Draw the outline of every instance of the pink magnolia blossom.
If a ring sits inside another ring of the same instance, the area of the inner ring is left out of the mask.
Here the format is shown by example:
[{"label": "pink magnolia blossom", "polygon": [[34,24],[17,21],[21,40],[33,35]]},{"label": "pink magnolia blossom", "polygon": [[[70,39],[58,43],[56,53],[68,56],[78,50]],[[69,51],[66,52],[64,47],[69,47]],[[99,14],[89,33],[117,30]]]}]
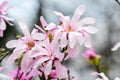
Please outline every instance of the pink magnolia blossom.
[{"label": "pink magnolia blossom", "polygon": [[[25,53],[30,50],[36,45],[34,44],[37,44],[35,40],[37,40],[39,36],[35,34],[39,33],[38,32],[38,30],[37,29],[33,29],[32,33],[30,34],[29,30],[28,29],[28,28],[25,23],[21,21],[22,22],[19,22],[20,27],[23,33],[24,33],[24,37],[22,37],[17,40],[12,40],[8,42],[7,42],[6,46],[8,47],[6,48],[15,48],[13,52],[8,59],[9,62],[12,63],[16,60],[14,59],[16,59],[23,53]],[[42,36],[39,40],[43,39]]]},{"label": "pink magnolia blossom", "polygon": [[110,50],[115,51],[120,47],[120,42],[119,42]]},{"label": "pink magnolia blossom", "polygon": [[1,4],[0,5],[0,37],[3,37],[3,33],[6,28],[6,26],[5,22],[6,22],[10,25],[12,26],[13,24],[10,22],[13,21],[13,20],[14,19],[10,18],[7,17],[8,11],[11,7],[12,6],[8,7],[8,3],[6,1]]},{"label": "pink magnolia blossom", "polygon": [[[32,64],[34,64],[30,67],[33,68],[37,68],[41,66],[41,68],[40,68],[44,73],[46,76],[50,75],[50,74],[52,71],[52,67],[54,66],[56,68],[57,78],[61,79],[67,76],[64,74],[67,74],[67,69],[63,66],[61,64],[62,59],[63,61],[64,54],[60,52],[58,46],[55,46],[57,45],[53,43],[55,42],[51,42],[50,44],[48,37],[46,40],[45,39],[43,44],[41,43],[32,49],[29,54],[31,55]],[[24,56],[21,67],[24,71],[25,70],[24,67],[26,64],[27,62],[28,66],[31,62],[30,59],[27,59],[27,56],[26,57]],[[28,55],[27,53],[26,56],[27,55]]]},{"label": "pink magnolia blossom", "polygon": [[[55,26],[51,27],[47,26],[46,27],[45,29],[49,31],[50,30],[54,30],[54,39],[57,41],[59,41],[60,48],[61,46],[62,48],[68,46],[69,49],[68,49],[68,52],[70,52],[68,55],[69,57],[73,57],[71,56],[76,55],[77,52],[77,50],[74,49],[76,49],[76,45],[78,44],[82,45],[83,44],[87,47],[93,47],[91,46],[90,35],[88,34],[94,34],[98,31],[97,30],[95,27],[91,26],[88,25],[93,24],[95,23],[95,19],[90,17],[83,18],[82,20],[78,21],[80,17],[84,12],[85,11],[85,7],[84,5],[80,5],[76,10],[74,13],[73,17],[71,20],[69,16],[65,16],[61,13],[57,12],[54,13],[59,16],[60,16],[60,20],[62,24],[59,26]],[[74,50],[76,53],[72,52],[71,52]],[[71,51],[70,51],[69,50],[71,49],[73,49]]]}]

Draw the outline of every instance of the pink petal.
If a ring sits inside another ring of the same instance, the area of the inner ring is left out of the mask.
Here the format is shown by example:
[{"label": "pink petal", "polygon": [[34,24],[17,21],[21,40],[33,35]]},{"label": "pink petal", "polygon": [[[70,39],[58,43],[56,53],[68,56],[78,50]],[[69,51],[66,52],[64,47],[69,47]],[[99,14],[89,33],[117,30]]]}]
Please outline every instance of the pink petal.
[{"label": "pink petal", "polygon": [[48,25],[44,18],[43,17],[42,15],[40,18],[40,20],[43,27],[44,27]]},{"label": "pink petal", "polygon": [[85,25],[85,24],[89,25],[87,24],[94,24],[95,23],[95,19],[91,17],[87,17],[85,18],[84,18],[77,23],[76,25],[80,27]]},{"label": "pink petal", "polygon": [[5,1],[1,4],[0,5],[0,9],[4,9],[7,5],[8,3],[9,2]]},{"label": "pink petal", "polygon": [[17,47],[17,46],[19,43],[19,41],[17,40],[10,40],[12,41],[8,41],[6,44],[7,49],[8,48],[12,48]]},{"label": "pink petal", "polygon": [[1,30],[5,30],[6,29],[6,25],[4,20],[2,19],[0,19],[0,28]]},{"label": "pink petal", "polygon": [[30,33],[28,28],[24,21],[22,21],[18,22],[18,23],[22,31],[26,37],[30,37]]},{"label": "pink petal", "polygon": [[21,49],[15,49],[11,55],[10,55],[8,59],[8,63],[13,64],[11,63],[15,63],[14,62],[24,51],[24,50],[21,45]]},{"label": "pink petal", "polygon": [[37,69],[32,69],[32,71],[30,71],[30,73],[24,78],[27,80],[28,80],[32,77],[36,76],[38,73]]},{"label": "pink petal", "polygon": [[68,42],[67,41],[67,33],[63,32],[60,39],[60,47],[62,48],[66,46]]},{"label": "pink petal", "polygon": [[0,29],[0,37],[3,37],[3,30]]},{"label": "pink petal", "polygon": [[41,27],[35,24],[35,27],[41,31],[42,33],[46,33]]},{"label": "pink petal", "polygon": [[80,46],[83,45],[84,41],[83,35],[81,33],[77,33],[76,36],[76,40],[79,44]]},{"label": "pink petal", "polygon": [[53,23],[51,23],[47,25],[45,29],[46,30],[51,30],[55,28],[57,26]]},{"label": "pink petal", "polygon": [[89,37],[89,34],[85,33],[84,41],[85,39],[84,43],[85,47],[90,48],[92,47],[90,35]]},{"label": "pink petal", "polygon": [[51,73],[52,67],[52,60],[49,60],[45,66],[45,71],[43,72],[47,75],[49,75]]},{"label": "pink petal", "polygon": [[76,33],[72,32],[69,32],[68,39],[69,37],[69,44],[70,48],[73,48],[75,46],[76,42],[75,35],[74,34]]},{"label": "pink petal", "polygon": [[0,67],[0,72],[6,69],[5,67]]},{"label": "pink petal", "polygon": [[33,35],[33,39],[38,40],[44,40],[45,38],[45,34],[40,33],[36,33]]},{"label": "pink petal", "polygon": [[65,60],[69,58],[77,57],[78,53],[76,45],[74,48],[72,48],[68,47],[68,55],[65,59]]},{"label": "pink petal", "polygon": [[64,67],[64,65],[63,67],[59,61],[55,61],[55,65],[54,63],[56,69],[57,75],[57,77],[60,79],[68,77],[67,76],[67,68]]},{"label": "pink petal", "polygon": [[115,51],[120,47],[120,42],[119,42],[110,50]]},{"label": "pink petal", "polygon": [[33,66],[33,68],[36,68],[44,62],[50,59],[47,57],[42,57],[36,61]]},{"label": "pink petal", "polygon": [[97,28],[92,26],[87,26],[89,27],[82,27],[82,29],[91,34],[95,34],[98,30]]},{"label": "pink petal", "polygon": [[80,5],[76,10],[74,13],[71,23],[71,25],[75,25],[75,24],[83,13],[84,13],[85,9],[85,6],[84,5]]},{"label": "pink petal", "polygon": [[33,58],[30,57],[30,52],[26,52],[28,53],[25,53],[22,59],[21,64],[21,68],[24,73],[26,73],[30,70],[29,66],[30,68],[29,64],[30,62]]}]

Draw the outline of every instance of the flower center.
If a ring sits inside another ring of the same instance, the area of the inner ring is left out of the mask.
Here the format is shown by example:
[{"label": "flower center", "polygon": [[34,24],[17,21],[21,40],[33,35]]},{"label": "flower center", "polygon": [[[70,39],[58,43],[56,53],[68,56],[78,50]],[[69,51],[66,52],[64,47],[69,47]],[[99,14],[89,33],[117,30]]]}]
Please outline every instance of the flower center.
[{"label": "flower center", "polygon": [[68,26],[66,30],[68,32],[73,32],[75,30],[70,26]]},{"label": "flower center", "polygon": [[35,46],[35,43],[33,42],[28,42],[27,45],[29,49],[30,49]]}]

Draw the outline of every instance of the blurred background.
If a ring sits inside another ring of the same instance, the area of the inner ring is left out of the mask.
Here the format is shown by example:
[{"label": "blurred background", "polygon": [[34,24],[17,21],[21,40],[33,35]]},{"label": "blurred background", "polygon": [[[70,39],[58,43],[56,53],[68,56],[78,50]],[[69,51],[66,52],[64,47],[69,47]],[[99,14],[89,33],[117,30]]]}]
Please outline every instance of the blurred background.
[{"label": "blurred background", "polygon": [[[21,19],[25,21],[29,27],[29,28],[31,31],[34,26],[34,24],[39,24],[40,26],[40,19],[39,21],[40,16],[44,16],[44,17],[48,23],[50,22],[54,22],[57,24],[59,23],[59,19],[58,17],[54,15],[53,11],[57,11],[61,12],[65,15],[72,17],[76,8],[80,5],[83,4],[86,6],[86,10],[82,17],[93,17],[96,19],[96,23],[93,25],[98,28],[98,30],[97,34],[93,35],[91,35],[92,37],[92,43],[97,53],[98,54],[102,55],[102,61],[103,67],[102,65],[103,70],[108,76],[111,79],[115,78],[116,76],[120,77],[120,49],[114,52],[111,51],[111,49],[116,43],[120,41],[120,5],[114,0],[7,0],[9,4],[13,6],[13,8],[9,10],[9,15],[7,16],[15,18],[15,25],[16,26],[12,27],[8,25],[7,30],[3,33],[5,33],[3,38],[0,38],[0,48],[5,47],[5,43],[9,40],[15,39],[15,37],[16,35],[21,33],[21,31],[17,23]],[[94,66],[91,65],[87,63],[87,62],[82,55],[83,53],[86,49],[80,47],[79,57],[71,59],[65,63],[67,63],[67,65],[65,66],[69,67],[71,74],[72,75],[79,78],[81,80],[85,80],[89,79],[90,80],[94,80],[95,77],[90,74],[94,71],[95,71]],[[3,63],[2,61],[2,65],[6,65],[5,61],[5,59]],[[0,0],[3,1],[5,0]],[[9,67],[11,66],[6,66]]]}]

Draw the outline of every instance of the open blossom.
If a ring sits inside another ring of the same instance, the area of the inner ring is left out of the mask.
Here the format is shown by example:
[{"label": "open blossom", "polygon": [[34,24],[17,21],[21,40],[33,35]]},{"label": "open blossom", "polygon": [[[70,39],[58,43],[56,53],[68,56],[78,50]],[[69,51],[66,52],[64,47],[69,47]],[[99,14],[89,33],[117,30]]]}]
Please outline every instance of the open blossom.
[{"label": "open blossom", "polygon": [[[100,73],[94,72],[93,75],[102,77],[101,78],[97,78],[94,80],[109,80],[105,74],[104,73]],[[117,77],[113,80],[120,80],[120,78]]]},{"label": "open blossom", "polygon": [[11,7],[12,6],[8,7],[8,3],[6,1],[0,4],[0,37],[3,37],[3,33],[6,28],[6,26],[5,22],[6,22],[10,25],[12,26],[13,24],[10,22],[13,21],[13,20],[14,19],[10,18],[7,17],[8,11]]},{"label": "open blossom", "polygon": [[[35,34],[39,32],[38,31],[37,29],[33,29],[32,33],[30,34],[29,30],[28,29],[28,28],[25,23],[21,21],[22,22],[19,22],[20,27],[23,33],[24,33],[24,37],[22,37],[17,40],[12,40],[8,42],[7,42],[6,46],[9,48],[15,48],[13,52],[10,56],[8,60],[9,60],[10,63],[13,63],[15,60],[16,59],[23,53],[25,53],[30,50],[35,46],[36,42],[35,40],[37,40],[37,37],[40,37]],[[38,39],[40,40],[43,38]]]},{"label": "open blossom", "polygon": [[[87,47],[93,47],[91,46],[90,35],[88,34],[94,34],[98,31],[97,30],[95,27],[91,26],[88,26],[95,23],[95,19],[90,17],[88,17],[84,18],[79,21],[78,21],[80,17],[84,12],[85,11],[85,7],[84,5],[80,5],[76,10],[74,13],[73,17],[72,18],[71,20],[69,16],[65,16],[61,13],[57,12],[54,13],[59,16],[60,16],[61,25],[59,26],[54,26],[52,27],[46,26],[46,28],[44,29],[49,30],[54,30],[54,36],[55,40],[59,41],[60,48],[61,46],[62,48],[68,46],[69,50],[68,48],[68,52],[74,51],[73,50],[76,52],[76,45],[78,44],[83,45],[83,44]],[[69,53],[68,57],[69,56],[72,56],[76,54],[74,53]],[[70,49],[71,51],[69,51]]]},{"label": "open blossom", "polygon": [[[56,71],[57,77],[57,78],[61,79],[66,77],[67,71],[67,69],[63,66],[61,64],[62,59],[63,61],[64,54],[60,52],[58,46],[55,46],[54,42],[51,42],[50,44],[49,39],[45,39],[47,40],[44,40],[44,43],[36,46],[37,48],[34,47],[30,52],[29,54],[31,54],[31,57],[33,61],[32,62],[31,68],[39,68],[46,76],[51,75],[49,74],[53,71],[52,70],[54,66]],[[24,65],[25,67],[27,63],[29,65],[31,62],[28,58],[27,60],[27,55],[25,58],[25,56],[23,57],[24,61],[23,59],[21,67],[24,71],[25,70]],[[29,66],[28,68],[30,68]]]}]

